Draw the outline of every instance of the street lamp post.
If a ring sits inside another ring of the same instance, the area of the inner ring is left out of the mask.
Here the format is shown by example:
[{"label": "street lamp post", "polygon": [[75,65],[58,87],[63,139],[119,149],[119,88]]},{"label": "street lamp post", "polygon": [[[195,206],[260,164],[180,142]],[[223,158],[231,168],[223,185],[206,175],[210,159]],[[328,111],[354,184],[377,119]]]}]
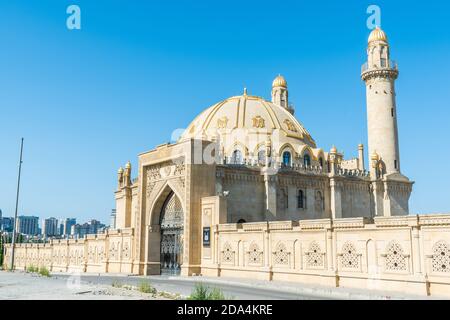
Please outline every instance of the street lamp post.
[{"label": "street lamp post", "polygon": [[19,163],[18,180],[17,187],[16,200],[15,213],[13,227],[12,241],[11,250],[11,259],[10,270],[14,270],[14,258],[15,250],[16,230],[17,221],[18,207],[19,197],[20,185],[21,171],[22,163],[23,145],[24,137],[23,139],[22,137],[21,142],[20,160]]}]

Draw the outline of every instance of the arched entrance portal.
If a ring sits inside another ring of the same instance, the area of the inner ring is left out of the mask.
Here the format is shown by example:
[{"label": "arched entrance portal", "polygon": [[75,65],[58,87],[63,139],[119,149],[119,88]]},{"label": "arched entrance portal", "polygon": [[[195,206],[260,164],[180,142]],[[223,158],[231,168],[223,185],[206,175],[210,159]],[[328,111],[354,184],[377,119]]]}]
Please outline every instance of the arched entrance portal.
[{"label": "arched entrance portal", "polygon": [[160,217],[161,235],[160,252],[161,274],[180,274],[182,262],[183,238],[183,220],[184,216],[182,206],[180,201],[174,192],[170,192],[163,206]]}]

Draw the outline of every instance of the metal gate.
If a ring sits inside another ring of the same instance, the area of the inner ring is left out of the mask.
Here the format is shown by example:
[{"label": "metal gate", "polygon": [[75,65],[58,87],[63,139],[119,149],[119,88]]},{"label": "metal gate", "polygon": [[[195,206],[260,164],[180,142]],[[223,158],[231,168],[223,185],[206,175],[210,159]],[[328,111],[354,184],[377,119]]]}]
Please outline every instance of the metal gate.
[{"label": "metal gate", "polygon": [[161,213],[161,237],[160,254],[161,274],[168,274],[175,275],[180,273],[182,264],[183,242],[183,218],[184,216],[180,200],[178,198],[172,191],[167,198]]}]

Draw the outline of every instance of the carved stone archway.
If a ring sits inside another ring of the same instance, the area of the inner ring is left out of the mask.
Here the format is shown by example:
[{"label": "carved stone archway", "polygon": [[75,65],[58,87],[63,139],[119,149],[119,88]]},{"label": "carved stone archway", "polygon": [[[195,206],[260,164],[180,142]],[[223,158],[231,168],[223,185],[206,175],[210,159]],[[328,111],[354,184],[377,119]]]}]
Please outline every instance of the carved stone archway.
[{"label": "carved stone archway", "polygon": [[183,262],[183,246],[184,238],[183,234],[184,224],[184,213],[182,205],[177,195],[173,192],[171,192],[166,199],[160,215],[160,229],[161,233],[160,248],[160,254],[161,274],[179,274],[181,271],[181,266]]},{"label": "carved stone archway", "polygon": [[[167,180],[164,185],[161,185],[153,203],[149,203],[150,207],[146,217],[147,233],[145,238],[146,252],[147,275],[158,275],[162,273],[179,274],[182,261],[182,257],[184,241],[184,214],[185,212],[182,198],[178,195],[180,190]],[[179,215],[177,219],[169,219],[175,215]]]}]

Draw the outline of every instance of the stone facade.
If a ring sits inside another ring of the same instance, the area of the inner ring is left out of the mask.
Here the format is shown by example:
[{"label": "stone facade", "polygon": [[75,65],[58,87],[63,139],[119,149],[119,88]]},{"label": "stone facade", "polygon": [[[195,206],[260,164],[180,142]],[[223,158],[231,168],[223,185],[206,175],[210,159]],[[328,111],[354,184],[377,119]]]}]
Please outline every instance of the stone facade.
[{"label": "stone facade", "polygon": [[[394,86],[398,71],[389,61],[389,47],[384,32],[377,28],[370,36],[367,66],[363,67],[362,77],[367,86],[370,169],[365,171],[364,146],[358,145],[358,157],[346,160],[334,146],[328,153],[319,147],[305,128],[294,116],[294,108],[288,102],[287,81],[280,75],[273,82],[270,101],[246,93],[226,99],[206,109],[188,127],[177,143],[160,145],[153,150],[138,155],[137,177],[133,180],[130,162],[117,172],[116,209],[116,230],[79,240],[58,241],[43,245],[17,245],[15,268],[24,268],[29,265],[45,265],[53,271],[119,272],[147,275],[166,273],[188,275],[198,274],[218,276],[252,277],[270,280],[285,280],[347,287],[380,289],[422,294],[450,295],[450,215],[409,216],[408,203],[413,183],[400,172]],[[5,263],[10,261],[11,248],[7,247]]]}]

